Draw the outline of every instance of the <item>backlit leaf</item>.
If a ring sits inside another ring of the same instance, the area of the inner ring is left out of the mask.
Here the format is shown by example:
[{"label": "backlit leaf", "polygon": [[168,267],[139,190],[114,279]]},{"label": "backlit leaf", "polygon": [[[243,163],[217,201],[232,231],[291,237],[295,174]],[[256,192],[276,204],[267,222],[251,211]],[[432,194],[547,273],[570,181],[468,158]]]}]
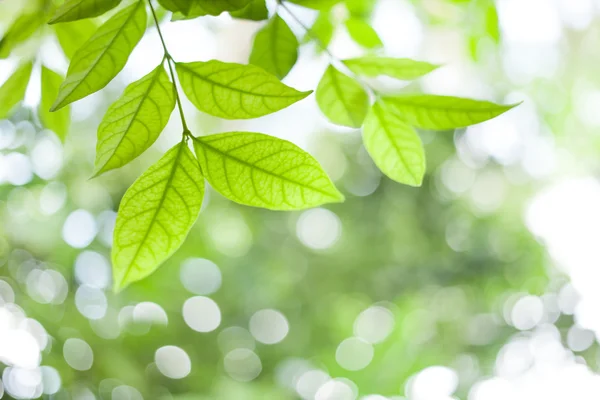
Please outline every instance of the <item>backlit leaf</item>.
[{"label": "backlit leaf", "polygon": [[343,0],[289,0],[290,2],[301,6],[318,10],[328,10],[338,3],[339,3]]},{"label": "backlit leaf", "polygon": [[233,201],[247,205],[277,210],[294,210],[308,208],[327,203],[344,201],[342,196],[314,158],[295,145],[287,141],[259,133],[241,132],[228,132],[194,139],[194,146],[204,174],[214,189]]},{"label": "backlit leaf", "polygon": [[9,116],[14,107],[23,99],[28,85],[32,70],[32,63],[28,63],[19,67],[0,87],[0,119],[3,119]]},{"label": "backlit leaf", "polygon": [[126,192],[120,204],[114,231],[112,255],[114,290],[119,291],[131,283],[143,279],[153,272],[180,247],[197,218],[202,203],[204,191],[204,182],[198,163],[186,143],[182,142],[171,149],[155,164],[140,176]]},{"label": "backlit leaf", "polygon": [[168,10],[174,12],[180,12],[184,14],[188,14],[191,4],[189,0],[158,0],[159,4]]},{"label": "backlit leaf", "polygon": [[29,14],[24,14],[17,18],[14,22],[4,34],[0,40],[0,59],[7,58],[15,48],[24,42],[32,36],[44,22],[44,13],[27,13]]},{"label": "backlit leaf", "polygon": [[50,24],[73,21],[99,16],[116,7],[122,0],[66,0],[63,4],[56,9],[48,23]]},{"label": "backlit leaf", "polygon": [[188,12],[183,14],[189,18],[193,18],[208,15],[219,15],[224,12],[242,10],[250,4],[252,0],[189,0],[190,3]]},{"label": "backlit leaf", "polygon": [[391,110],[382,102],[378,102],[373,105],[366,118],[363,127],[363,137],[365,147],[378,167],[385,175],[398,182],[413,186],[420,186],[426,169],[425,156],[422,143],[416,131],[396,113]]},{"label": "backlit leaf", "polygon": [[71,59],[77,50],[82,47],[89,38],[93,35],[97,28],[97,27],[93,20],[86,20],[76,21],[65,24],[57,24],[53,26],[55,32],[60,45],[64,53],[68,59]]},{"label": "backlit leaf", "polygon": [[303,42],[309,42],[313,40],[317,41],[317,51],[319,52],[323,51],[323,48],[327,48],[333,37],[335,27],[334,26],[331,20],[331,13],[328,11],[321,11],[312,26],[310,30],[304,37]]},{"label": "backlit leaf", "polygon": [[146,11],[144,2],[140,1],[120,11],[103,24],[96,32],[74,55],[70,63],[66,79],[61,86],[59,94],[51,110],[56,110],[97,91],[106,86],[123,68],[130,54],[143,35],[146,27]]},{"label": "backlit leaf", "polygon": [[383,44],[377,33],[366,21],[356,18],[349,18],[345,24],[349,34],[354,41],[361,46],[370,49],[381,47]]},{"label": "backlit leaf", "polygon": [[265,27],[258,32],[254,40],[253,48],[250,57],[250,63],[261,67],[281,79],[285,77],[296,63],[298,56],[298,48],[299,44],[295,35],[284,20],[276,14]]},{"label": "backlit leaf", "polygon": [[370,77],[375,77],[383,75],[402,80],[410,80],[418,78],[427,74],[438,68],[438,65],[428,63],[405,58],[394,58],[371,56],[366,56],[362,57],[344,60],[342,61],[350,70],[359,75]]},{"label": "backlit leaf", "polygon": [[385,102],[401,114],[403,119],[413,126],[424,129],[437,130],[446,130],[473,125],[492,119],[518,105],[501,105],[486,101],[444,96],[420,94],[405,95],[385,97]]},{"label": "backlit leaf", "polygon": [[353,79],[343,74],[332,66],[329,66],[322,78],[317,88],[316,95],[317,102],[324,115],[332,122],[336,124],[356,128],[360,127],[369,109],[369,100],[368,95],[362,86]]},{"label": "backlit leaf", "polygon": [[229,119],[246,119],[260,117],[280,110],[310,95],[313,91],[301,92],[287,86],[279,81],[276,77],[260,68],[252,65],[244,65],[213,60],[208,62],[176,63],[177,71],[183,90],[189,99],[199,110],[218,117]]},{"label": "backlit leaf", "polygon": [[103,119],[98,129],[98,141],[96,149],[95,175],[120,167],[128,163],[140,155],[154,143],[166,125],[175,106],[174,88],[163,66],[161,65],[150,73],[127,87],[120,99],[110,106]]},{"label": "backlit leaf", "polygon": [[245,7],[239,10],[230,12],[231,16],[235,18],[250,20],[259,21],[268,19],[269,15],[265,0],[251,0],[249,4]]},{"label": "backlit leaf", "polygon": [[67,135],[70,124],[70,108],[66,107],[56,112],[50,112],[50,108],[58,92],[60,85],[63,80],[63,76],[44,66],[43,65],[41,75],[41,99],[39,109],[39,116],[40,120],[45,127],[53,131],[63,140]]}]

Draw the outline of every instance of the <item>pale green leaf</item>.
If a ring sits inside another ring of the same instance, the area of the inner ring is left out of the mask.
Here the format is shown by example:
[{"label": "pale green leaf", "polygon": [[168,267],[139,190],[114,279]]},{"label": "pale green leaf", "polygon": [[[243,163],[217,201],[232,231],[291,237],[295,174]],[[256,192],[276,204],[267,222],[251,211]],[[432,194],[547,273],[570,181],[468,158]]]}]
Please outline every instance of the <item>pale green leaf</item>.
[{"label": "pale green leaf", "polygon": [[318,10],[329,10],[335,5],[341,2],[343,0],[289,0],[290,2],[301,6]]},{"label": "pale green leaf", "polygon": [[193,18],[201,16],[210,15],[216,16],[224,12],[228,12],[242,10],[250,4],[252,0],[190,0],[190,3],[188,12],[184,14],[183,18],[177,18],[180,19]]},{"label": "pale green leaf", "polygon": [[0,59],[7,58],[16,47],[23,43],[33,35],[44,23],[44,14],[38,12],[32,13],[24,14],[17,18],[5,33],[0,40]]},{"label": "pale green leaf", "polygon": [[52,110],[57,110],[75,101],[85,97],[105,87],[124,67],[130,54],[143,35],[146,27],[146,17],[145,2],[137,1],[136,3],[120,11],[103,24],[89,40],[76,52],[71,61],[66,78],[62,85]]},{"label": "pale green leaf", "polygon": [[187,145],[182,142],[171,149],[156,163],[137,179],[124,195],[119,208],[114,231],[112,255],[114,290],[119,291],[131,283],[143,279],[153,272],[181,246],[197,218],[201,207],[204,191],[204,181],[197,161]]},{"label": "pale green leaf", "polygon": [[0,87],[0,119],[3,119],[9,116],[14,107],[23,99],[29,82],[32,70],[32,63],[26,63],[18,68]]},{"label": "pale green leaf", "polygon": [[518,105],[501,105],[490,102],[463,98],[421,94],[408,94],[410,95],[391,96],[385,98],[386,103],[400,113],[405,120],[411,125],[422,129],[439,130],[446,130],[473,125],[492,119]]},{"label": "pale green leaf", "polygon": [[331,41],[333,37],[335,27],[334,26],[331,20],[331,11],[321,11],[310,29],[304,37],[303,42],[309,42],[313,40],[317,41],[317,51],[319,52],[323,51],[323,48],[327,48]]},{"label": "pale green leaf", "polygon": [[70,124],[70,108],[66,107],[56,112],[50,112],[50,108],[59,90],[60,85],[63,80],[63,76],[44,66],[43,65],[41,75],[41,99],[39,109],[39,117],[44,127],[54,131],[63,141],[67,135]]},{"label": "pale green leaf", "polygon": [[299,44],[295,35],[285,21],[276,14],[264,28],[259,31],[255,37],[252,52],[250,56],[250,63],[261,67],[281,79],[285,77],[296,63],[298,56],[298,48]]},{"label": "pale green leaf", "polygon": [[230,12],[231,16],[235,18],[248,20],[259,21],[268,19],[269,15],[265,0],[250,0],[250,3],[245,7],[239,10],[233,11]]},{"label": "pale green leaf", "polygon": [[287,141],[259,133],[241,132],[229,132],[194,139],[194,146],[203,172],[213,188],[226,197],[241,204],[277,210],[295,210],[313,207],[326,203],[343,201],[344,197],[339,192],[314,158],[295,145]]},{"label": "pale green leaf", "polygon": [[65,24],[58,24],[53,26],[56,35],[60,45],[65,55],[69,59],[71,59],[78,49],[82,47],[96,31],[97,27],[93,20],[86,20],[76,21]]},{"label": "pale green leaf", "polygon": [[353,72],[359,75],[370,77],[375,77],[383,75],[402,80],[410,80],[418,78],[427,74],[438,68],[439,66],[425,62],[404,58],[395,58],[371,56],[366,56],[362,57],[344,60],[343,63]]},{"label": "pale green leaf", "polygon": [[316,95],[316,99],[320,109],[327,118],[335,124],[356,128],[360,127],[369,109],[369,98],[367,93],[361,85],[353,79],[343,74],[332,66],[329,66],[325,72],[317,88]]},{"label": "pale green leaf", "polygon": [[48,22],[50,24],[73,21],[99,16],[116,7],[122,0],[67,0],[55,10],[51,18]]},{"label": "pale green leaf", "polygon": [[381,47],[383,44],[377,33],[368,23],[363,20],[356,18],[349,18],[345,23],[347,31],[352,39],[358,44],[363,47],[370,49]]},{"label": "pale green leaf", "polygon": [[211,115],[228,119],[246,119],[260,117],[280,110],[310,95],[313,91],[301,92],[282,83],[273,75],[256,66],[222,62],[215,60],[205,62],[181,63],[176,64],[177,71],[183,90],[192,103],[200,110]]},{"label": "pale green leaf", "polygon": [[95,175],[120,167],[125,165],[140,155],[154,143],[166,125],[175,106],[175,99],[174,88],[163,66],[161,65],[150,73],[127,87],[120,99],[110,106],[103,119],[98,129],[98,139],[96,150]]},{"label": "pale green leaf", "polygon": [[398,114],[389,109],[383,102],[379,101],[373,105],[366,118],[363,127],[363,139],[365,147],[380,170],[390,178],[398,182],[412,186],[420,186],[426,169],[425,156],[422,143],[416,131]]}]

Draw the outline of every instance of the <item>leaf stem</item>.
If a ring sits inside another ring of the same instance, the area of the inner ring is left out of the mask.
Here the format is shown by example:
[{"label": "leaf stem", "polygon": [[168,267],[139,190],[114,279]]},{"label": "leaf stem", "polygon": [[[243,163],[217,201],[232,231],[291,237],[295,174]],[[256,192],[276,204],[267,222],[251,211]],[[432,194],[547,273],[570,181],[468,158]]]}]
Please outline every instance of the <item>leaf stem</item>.
[{"label": "leaf stem", "polygon": [[176,100],[177,105],[181,120],[183,129],[183,134],[184,138],[190,134],[190,132],[186,122],[182,106],[181,98],[180,98],[176,79],[175,77],[174,70],[171,63],[175,63],[167,48],[160,26],[155,10],[152,4],[151,0],[147,0],[150,7],[152,14],[160,39],[164,52],[163,64],[166,59],[167,63],[169,72],[173,83]]}]

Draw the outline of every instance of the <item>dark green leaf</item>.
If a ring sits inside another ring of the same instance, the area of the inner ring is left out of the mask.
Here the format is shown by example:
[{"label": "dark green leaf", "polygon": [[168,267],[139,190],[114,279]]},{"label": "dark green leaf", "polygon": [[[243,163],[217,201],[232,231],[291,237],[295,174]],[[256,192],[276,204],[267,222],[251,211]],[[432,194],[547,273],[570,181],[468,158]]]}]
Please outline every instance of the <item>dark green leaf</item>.
[{"label": "dark green leaf", "polygon": [[48,23],[50,24],[73,21],[99,16],[116,7],[122,0],[66,0],[61,6],[56,9]]},{"label": "dark green leaf", "polygon": [[231,16],[235,18],[257,21],[265,20],[269,17],[268,11],[265,0],[251,0],[249,4],[245,7],[239,10],[230,12]]},{"label": "dark green leaf", "polygon": [[297,38],[284,20],[276,14],[263,29],[258,32],[255,38],[252,51],[250,58],[250,63],[263,68],[281,79],[285,77],[296,63],[298,56],[298,48],[299,44]]}]

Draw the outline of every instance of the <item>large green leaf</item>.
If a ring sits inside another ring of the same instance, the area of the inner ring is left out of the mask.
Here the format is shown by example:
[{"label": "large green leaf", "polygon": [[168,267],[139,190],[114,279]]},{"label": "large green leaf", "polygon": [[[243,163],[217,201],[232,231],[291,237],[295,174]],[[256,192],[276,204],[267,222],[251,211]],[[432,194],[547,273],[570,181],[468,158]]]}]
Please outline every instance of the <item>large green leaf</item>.
[{"label": "large green leaf", "polygon": [[61,86],[59,94],[51,110],[56,110],[97,91],[104,87],[123,69],[130,54],[145,32],[147,15],[146,17],[145,2],[140,1],[120,11],[102,25],[90,39],[76,52],[71,61],[66,78]]},{"label": "large green leaf", "polygon": [[22,15],[16,19],[4,34],[0,40],[0,59],[7,58],[11,53],[13,49],[24,42],[32,36],[44,22],[44,14],[37,12],[35,13],[28,13]]},{"label": "large green leaf", "polygon": [[195,150],[204,173],[213,188],[229,199],[242,204],[277,210],[294,210],[312,207],[327,203],[344,201],[342,196],[314,158],[295,145],[287,141],[259,133],[239,132],[229,132],[194,139]]},{"label": "large green leaf", "polygon": [[395,58],[371,56],[366,56],[362,57],[344,60],[343,63],[353,72],[359,75],[370,77],[375,77],[383,75],[402,80],[410,80],[418,78],[427,74],[438,68],[439,66],[425,62],[404,58]]},{"label": "large green leaf", "polygon": [[347,31],[352,39],[358,44],[363,47],[370,49],[381,47],[383,44],[377,33],[367,22],[357,18],[349,18],[345,23]]},{"label": "large green leaf", "polygon": [[255,38],[251,55],[250,56],[250,63],[261,67],[281,79],[285,77],[296,63],[298,56],[298,48],[299,44],[295,35],[285,21],[276,14],[263,29],[258,32]]},{"label": "large green leaf", "polygon": [[391,107],[398,111],[407,122],[413,126],[424,129],[437,130],[446,130],[473,125],[492,119],[518,105],[501,105],[490,102],[463,98],[421,94],[409,94],[405,95],[385,97],[385,102]]},{"label": "large green leaf", "polygon": [[321,110],[330,121],[336,124],[356,128],[360,127],[369,109],[369,99],[368,95],[362,86],[353,79],[345,75],[332,66],[329,66],[325,72],[317,88],[316,95],[317,102]]},{"label": "large green leaf", "polygon": [[60,45],[65,55],[69,59],[71,59],[78,49],[82,47],[96,31],[97,27],[93,20],[82,20],[80,21],[76,21],[65,24],[58,24],[53,26],[56,35]]},{"label": "large green leaf", "polygon": [[26,63],[18,68],[4,83],[0,88],[0,119],[3,119],[9,116],[14,107],[23,99],[28,85],[32,70],[32,63]]},{"label": "large green leaf", "polygon": [[44,66],[43,65],[41,75],[42,82],[41,89],[41,99],[39,109],[39,116],[40,120],[45,127],[55,132],[63,141],[67,134],[70,124],[70,108],[66,107],[56,112],[50,112],[50,108],[59,90],[60,85],[63,80],[63,76]]},{"label": "large green leaf", "polygon": [[235,18],[257,21],[266,20],[269,15],[265,0],[251,0],[249,4],[245,7],[239,10],[233,11],[230,12],[231,16]]},{"label": "large green leaf", "polygon": [[180,12],[184,14],[188,14],[191,4],[189,0],[158,0],[159,4],[168,10],[174,12]]},{"label": "large green leaf", "polygon": [[413,186],[420,186],[426,169],[425,156],[422,143],[417,133],[401,116],[390,109],[383,102],[379,101],[373,105],[366,118],[363,127],[363,135],[365,147],[378,167],[385,175],[398,182]]},{"label": "large green leaf", "polygon": [[156,163],[137,179],[124,195],[119,208],[114,233],[112,255],[114,287],[115,291],[119,291],[131,283],[144,278],[153,272],[180,247],[198,216],[203,199],[204,189],[204,181],[197,161],[184,141],[171,149]]},{"label": "large green leaf", "polygon": [[99,16],[116,7],[122,0],[67,0],[55,10],[51,18],[48,22],[50,24],[73,21]]},{"label": "large green leaf", "polygon": [[180,63],[176,64],[177,71],[183,90],[189,99],[199,110],[218,117],[229,119],[246,119],[260,117],[280,110],[310,95],[313,91],[301,92],[283,84],[273,75],[256,66],[222,62],[215,60],[206,62]]},{"label": "large green leaf", "polygon": [[122,97],[115,102],[108,110],[98,129],[98,142],[96,148],[95,175],[123,166],[140,155],[154,143],[166,125],[175,106],[175,99],[174,88],[163,66],[161,65],[140,80],[129,85],[125,90]]}]

